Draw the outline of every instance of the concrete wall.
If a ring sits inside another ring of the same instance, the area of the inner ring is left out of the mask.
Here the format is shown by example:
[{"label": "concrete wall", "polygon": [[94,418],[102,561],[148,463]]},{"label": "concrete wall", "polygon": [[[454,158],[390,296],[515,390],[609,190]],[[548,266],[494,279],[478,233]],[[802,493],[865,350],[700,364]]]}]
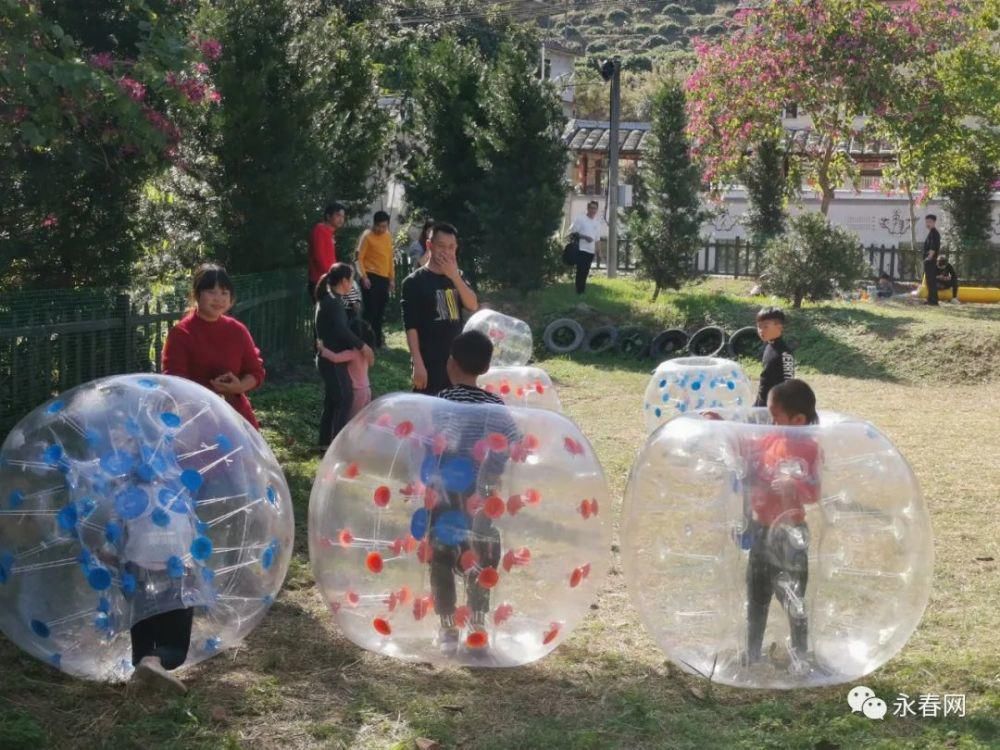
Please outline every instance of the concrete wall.
[{"label": "concrete wall", "polygon": [[[903,196],[889,196],[877,191],[838,190],[830,207],[829,216],[832,223],[850,230],[858,235],[862,244],[893,246],[910,243],[910,221],[908,201]],[[707,236],[718,239],[747,238],[748,232],[740,220],[748,206],[745,190],[735,189],[727,193],[721,205],[721,213],[705,225]],[[938,228],[944,234],[948,228],[949,218],[940,200],[932,200],[916,209],[918,242],[922,242],[927,233],[922,218],[927,212],[938,215]],[[792,215],[807,211],[819,211],[820,201],[816,194],[806,193],[799,204],[789,208]],[[1000,193],[994,193],[994,240],[1000,242]]]}]

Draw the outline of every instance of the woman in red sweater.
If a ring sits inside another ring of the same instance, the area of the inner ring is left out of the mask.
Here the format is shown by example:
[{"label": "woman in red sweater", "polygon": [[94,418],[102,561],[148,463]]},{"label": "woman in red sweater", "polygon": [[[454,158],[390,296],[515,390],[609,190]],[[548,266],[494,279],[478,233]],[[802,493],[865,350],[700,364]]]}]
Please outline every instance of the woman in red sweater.
[{"label": "woman in red sweater", "polygon": [[192,380],[219,394],[255,428],[259,426],[246,393],[260,386],[264,382],[265,373],[260,353],[247,329],[242,323],[227,315],[235,301],[234,287],[225,269],[215,264],[204,264],[197,269],[194,275],[192,290],[193,309],[170,330],[162,354],[162,372]]}]

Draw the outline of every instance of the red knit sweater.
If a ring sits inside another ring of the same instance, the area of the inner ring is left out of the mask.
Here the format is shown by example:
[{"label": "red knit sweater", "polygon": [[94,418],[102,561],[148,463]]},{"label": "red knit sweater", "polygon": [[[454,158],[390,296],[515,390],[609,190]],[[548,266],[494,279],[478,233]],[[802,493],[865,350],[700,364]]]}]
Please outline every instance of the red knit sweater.
[{"label": "red knit sweater", "polygon": [[[260,354],[247,328],[239,321],[226,315],[214,322],[206,321],[192,311],[173,327],[167,337],[162,354],[162,371],[166,374],[189,379],[215,392],[210,381],[230,371],[239,378],[249,374],[254,376],[258,387],[264,382],[265,372]],[[251,425],[260,429],[250,402],[245,394],[223,396]]]}]

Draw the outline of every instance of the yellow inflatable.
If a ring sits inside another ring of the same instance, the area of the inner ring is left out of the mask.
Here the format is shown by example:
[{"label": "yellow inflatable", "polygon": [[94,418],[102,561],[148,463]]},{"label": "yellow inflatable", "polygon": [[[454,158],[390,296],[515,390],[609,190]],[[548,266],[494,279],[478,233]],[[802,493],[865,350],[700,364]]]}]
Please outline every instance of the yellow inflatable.
[{"label": "yellow inflatable", "polygon": [[[1000,302],[1000,288],[992,287],[972,287],[960,286],[958,289],[958,297],[960,302],[967,303],[996,303]],[[939,301],[949,301],[952,297],[951,288],[938,291]],[[919,297],[923,299],[927,298],[927,288],[926,284],[923,280],[918,290]]]}]

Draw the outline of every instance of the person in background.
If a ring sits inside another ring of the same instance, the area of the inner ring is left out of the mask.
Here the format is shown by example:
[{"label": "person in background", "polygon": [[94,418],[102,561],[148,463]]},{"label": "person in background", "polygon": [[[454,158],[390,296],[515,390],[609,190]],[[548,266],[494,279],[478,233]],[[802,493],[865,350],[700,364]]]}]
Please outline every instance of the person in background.
[{"label": "person in background", "polygon": [[569,234],[578,236],[579,248],[575,281],[576,294],[581,295],[585,292],[587,280],[596,255],[597,244],[602,232],[602,222],[597,216],[600,204],[595,200],[588,203],[585,216],[579,216],[574,219],[569,229]]},{"label": "person in background", "polygon": [[375,337],[375,348],[383,348],[385,344],[383,328],[385,309],[389,299],[395,288],[395,268],[392,238],[389,232],[390,217],[385,211],[379,211],[374,214],[372,228],[362,234],[358,244],[357,264],[362,290],[364,317],[371,327]]},{"label": "person in background", "polygon": [[315,322],[318,339],[316,365],[324,384],[324,404],[319,427],[319,440],[316,448],[317,452],[325,452],[331,442],[347,423],[353,411],[354,386],[349,367],[349,361],[335,362],[320,354],[325,350],[335,353],[356,349],[369,367],[374,363],[374,352],[350,327],[348,312],[342,298],[351,291],[353,272],[351,266],[344,263],[337,263],[332,266],[326,275],[317,286],[317,298]]},{"label": "person in background", "polygon": [[406,251],[410,262],[410,268],[414,270],[425,265],[429,259],[429,244],[431,232],[435,223],[432,219],[428,219],[424,223],[419,236],[408,246]]},{"label": "person in background", "polygon": [[938,286],[935,282],[937,274],[937,258],[941,249],[941,238],[936,226],[937,217],[931,213],[925,216],[925,225],[928,231],[923,247],[924,257],[924,281],[927,288],[927,300],[926,304],[934,306],[939,305],[938,294]]},{"label": "person in background", "polygon": [[235,302],[235,293],[231,279],[223,267],[213,264],[203,264],[194,273],[191,295],[194,306],[189,313],[169,331],[162,353],[162,373],[190,379],[219,394],[256,429],[260,427],[246,394],[264,383],[265,372],[260,354],[248,329],[239,321],[227,315]]},{"label": "person in background", "polygon": [[938,290],[943,290],[950,289],[952,293],[951,303],[955,304],[960,304],[958,295],[959,283],[956,271],[953,266],[949,263],[947,255],[939,255],[937,258],[937,267],[935,279]]},{"label": "person in background", "polygon": [[346,213],[345,207],[341,203],[333,202],[325,207],[323,220],[314,226],[310,235],[309,244],[308,271],[308,291],[310,302],[315,299],[317,283],[323,278],[331,266],[337,262],[335,234],[338,229],[344,225]]},{"label": "person in background", "polygon": [[768,395],[772,388],[785,381],[795,377],[795,362],[793,354],[783,338],[784,327],[786,322],[785,313],[778,307],[768,307],[760,310],[756,317],[758,335],[766,345],[762,357],[763,367],[759,383],[758,395],[754,407],[763,407],[767,405]]},{"label": "person in background", "polygon": [[878,279],[876,287],[876,296],[879,298],[891,298],[894,293],[893,285],[890,277],[888,273],[882,272]]},{"label": "person in background", "polygon": [[[335,364],[346,364],[352,387],[352,403],[348,416],[348,420],[352,418],[371,402],[372,396],[369,375],[369,361],[359,349],[348,349],[338,352],[332,351],[319,342],[318,347],[318,355],[324,359]],[[375,339],[370,327],[359,317],[353,315],[348,307],[348,324],[354,334],[363,340],[369,348],[373,347]],[[342,298],[346,301],[347,297]]]},{"label": "person in background", "polygon": [[437,222],[432,229],[430,257],[428,264],[410,274],[402,283],[401,306],[408,347],[412,357],[412,381],[415,392],[434,395],[451,384],[447,370],[447,365],[451,344],[463,330],[462,310],[474,312],[478,309],[478,299],[459,270],[456,258],[458,247],[458,232],[453,225]]}]

